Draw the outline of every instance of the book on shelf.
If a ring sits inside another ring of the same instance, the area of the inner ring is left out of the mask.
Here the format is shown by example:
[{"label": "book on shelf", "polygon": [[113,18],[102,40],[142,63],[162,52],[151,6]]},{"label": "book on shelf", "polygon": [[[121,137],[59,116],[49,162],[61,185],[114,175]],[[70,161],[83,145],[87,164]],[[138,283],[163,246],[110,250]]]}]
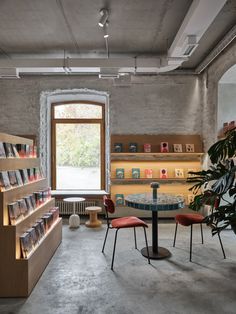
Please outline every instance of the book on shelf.
[{"label": "book on shelf", "polygon": [[144,172],[145,178],[153,178],[153,170],[151,169],[145,169]]},{"label": "book on shelf", "polygon": [[39,239],[38,238],[36,233],[35,228],[31,228],[33,227],[29,228],[26,232],[30,234],[31,241],[33,249],[37,244]]},{"label": "book on shelf", "polygon": [[53,214],[50,212],[47,213],[46,212],[42,218],[44,222],[45,232],[47,232],[51,227],[53,223]]},{"label": "book on shelf", "polygon": [[138,144],[136,143],[129,143],[129,152],[133,152],[134,153],[138,152]]},{"label": "book on shelf", "polygon": [[162,153],[170,152],[169,151],[169,146],[168,142],[161,142],[160,147],[161,154]]},{"label": "book on shelf", "polygon": [[33,194],[28,195],[30,196],[30,199],[34,210],[37,206],[36,204],[35,195]]},{"label": "book on shelf", "polygon": [[22,178],[19,170],[15,170],[16,180],[17,178],[17,184],[20,186],[24,185],[23,184]]},{"label": "book on shelf", "polygon": [[23,216],[26,216],[28,213],[28,209],[26,204],[25,199],[22,198],[22,199],[17,200],[20,211]]},{"label": "book on shelf", "polygon": [[166,168],[161,168],[160,171],[160,177],[161,179],[165,179],[168,178],[168,172]]},{"label": "book on shelf", "polygon": [[32,250],[32,244],[31,235],[27,232],[24,233],[24,234],[19,237],[20,241],[20,243],[22,255],[23,258],[27,258]]},{"label": "book on shelf", "polygon": [[144,152],[146,153],[150,153],[151,151],[151,144],[147,143],[145,143],[144,146]]},{"label": "book on shelf", "polygon": [[17,219],[21,216],[21,212],[19,207],[18,202],[14,202],[12,203],[11,203],[7,205],[8,209],[9,218],[11,225],[15,225],[17,221]]},{"label": "book on shelf", "polygon": [[27,169],[20,169],[20,173],[22,178],[23,184],[29,183],[28,174]]},{"label": "book on shelf", "polygon": [[190,152],[188,153],[193,152],[194,152],[194,144],[185,144],[186,152]]},{"label": "book on shelf", "polygon": [[6,157],[11,158],[15,157],[14,156],[13,149],[12,150],[12,145],[9,143],[4,143],[5,153],[6,153]]},{"label": "book on shelf", "polygon": [[182,146],[182,144],[173,144],[173,151],[177,153],[181,153],[183,151]]},{"label": "book on shelf", "polygon": [[138,168],[132,168],[132,178],[136,179],[140,178],[140,169]]},{"label": "book on shelf", "polygon": [[0,142],[0,158],[6,158],[6,155],[3,142]]},{"label": "book on shelf", "polygon": [[124,205],[124,194],[116,194],[115,197],[116,205]]},{"label": "book on shelf", "polygon": [[10,189],[11,187],[9,179],[8,172],[6,171],[1,171],[0,174],[0,185],[1,191],[4,191]]},{"label": "book on shelf", "polygon": [[34,169],[35,168],[31,168],[27,169],[27,171],[29,182],[31,182],[35,180]]},{"label": "book on shelf", "polygon": [[184,170],[181,168],[175,168],[175,177],[178,178],[184,178]]},{"label": "book on shelf", "polygon": [[31,227],[35,229],[35,231],[38,241],[40,241],[40,239],[41,239],[43,235],[41,233],[40,223],[38,222],[37,222]]},{"label": "book on shelf", "polygon": [[115,152],[119,153],[123,151],[123,144],[121,143],[114,143],[114,152]]},{"label": "book on shelf", "polygon": [[59,207],[54,207],[50,209],[51,214],[52,212],[53,218],[54,223],[59,217]]},{"label": "book on shelf", "polygon": [[20,157],[18,151],[16,147],[16,144],[12,144],[12,152],[13,150],[14,157],[19,158]]},{"label": "book on shelf", "polygon": [[16,176],[16,174],[14,170],[10,171],[8,171],[8,174],[11,187],[15,187],[18,186],[18,182]]},{"label": "book on shelf", "polygon": [[26,196],[23,198],[25,201],[27,208],[28,212],[30,212],[34,210],[33,203],[32,205],[31,199],[29,194],[28,196]]},{"label": "book on shelf", "polygon": [[116,171],[116,178],[120,179],[124,179],[125,175],[124,168],[117,168]]},{"label": "book on shelf", "polygon": [[45,235],[45,231],[44,222],[42,218],[40,219],[39,219],[35,222],[39,224],[40,228],[41,237],[43,237]]},{"label": "book on shelf", "polygon": [[188,168],[187,171],[187,175],[190,179],[190,177],[195,177],[195,175],[189,172],[195,172],[198,170],[195,168]]}]

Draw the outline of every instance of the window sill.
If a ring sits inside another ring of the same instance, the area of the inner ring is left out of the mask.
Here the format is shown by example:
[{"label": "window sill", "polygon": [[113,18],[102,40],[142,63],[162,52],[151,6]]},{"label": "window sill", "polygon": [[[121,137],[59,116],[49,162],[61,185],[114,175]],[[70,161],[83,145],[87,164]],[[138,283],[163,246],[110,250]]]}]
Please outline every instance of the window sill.
[{"label": "window sill", "polygon": [[93,191],[89,190],[53,190],[51,191],[52,197],[60,198],[64,198],[68,196],[71,197],[79,197],[101,198],[105,195],[110,195],[104,190]]}]

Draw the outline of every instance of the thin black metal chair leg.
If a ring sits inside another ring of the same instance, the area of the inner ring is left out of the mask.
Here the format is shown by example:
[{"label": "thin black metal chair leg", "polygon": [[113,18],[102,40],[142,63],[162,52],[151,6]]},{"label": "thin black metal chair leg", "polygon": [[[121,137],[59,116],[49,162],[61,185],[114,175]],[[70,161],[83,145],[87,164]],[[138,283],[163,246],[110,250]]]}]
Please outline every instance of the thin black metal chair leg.
[{"label": "thin black metal chair leg", "polygon": [[223,254],[225,260],[226,258],[225,251],[224,250],[222,242],[219,231],[218,234],[217,232],[218,236],[221,247]]},{"label": "thin black metal chair leg", "polygon": [[175,247],[176,238],[178,225],[178,222],[176,222],[175,232],[174,237],[173,247]]},{"label": "thin black metal chair leg", "polygon": [[193,225],[191,225],[190,234],[190,259],[189,259],[191,263],[192,259],[192,237]]},{"label": "thin black metal chair leg", "polygon": [[134,226],[134,235],[135,245],[135,249],[137,249],[137,243],[136,234],[136,230]]},{"label": "thin black metal chair leg", "polygon": [[147,252],[148,258],[148,262],[150,265],[150,262],[149,251],[147,238],[145,226],[144,228],[143,226],[145,239]]},{"label": "thin black metal chair leg", "polygon": [[104,241],[102,251],[103,254],[104,252],[105,246],[108,233],[109,229],[110,228],[107,228]]},{"label": "thin black metal chair leg", "polygon": [[203,232],[202,223],[200,223],[201,233],[202,245],[204,243],[203,238]]},{"label": "thin black metal chair leg", "polygon": [[115,235],[114,243],[113,250],[112,261],[111,266],[111,270],[113,270],[114,259],[116,246],[117,236],[118,230],[120,229],[117,229]]}]

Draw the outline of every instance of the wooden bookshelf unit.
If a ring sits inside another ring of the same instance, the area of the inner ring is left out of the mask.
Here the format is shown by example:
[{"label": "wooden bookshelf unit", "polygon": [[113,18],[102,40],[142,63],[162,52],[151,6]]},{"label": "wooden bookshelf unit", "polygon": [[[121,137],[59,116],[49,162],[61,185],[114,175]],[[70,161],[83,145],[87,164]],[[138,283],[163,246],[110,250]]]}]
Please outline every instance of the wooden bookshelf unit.
[{"label": "wooden bookshelf unit", "polygon": [[[150,183],[157,180],[160,184],[159,192],[178,194],[184,196],[186,206],[185,211],[188,210],[187,207],[192,194],[188,189],[192,186],[186,182],[190,170],[196,171],[201,170],[202,166],[203,148],[200,135],[111,135],[111,167],[110,190],[112,199],[116,204],[116,195],[125,195],[136,193],[151,192]],[[128,214],[132,214],[132,210],[124,205],[118,205],[117,212],[120,212],[120,216]],[[150,213],[133,209],[133,214],[142,217],[146,217],[152,215]],[[167,211],[165,212],[160,212],[160,217],[173,217],[178,211]],[[132,168],[140,169],[140,178],[132,178]],[[161,142],[167,142],[169,147],[169,152],[161,152]],[[137,152],[132,152],[129,151],[129,143],[137,143]],[[117,178],[116,170],[120,168],[124,170],[124,178]],[[174,144],[182,144],[182,152],[174,152]],[[162,178],[160,174],[160,169],[167,169],[167,178]],[[187,144],[194,144],[194,151],[190,152],[186,152]],[[114,148],[117,143],[122,145],[122,152],[115,152]],[[144,152],[144,144],[151,144],[151,152]],[[152,178],[145,176],[145,169],[152,169]],[[183,172],[183,176],[177,177],[176,172],[180,168]]]},{"label": "wooden bookshelf unit", "polygon": [[[31,193],[47,188],[48,184],[46,179],[41,179],[0,192],[0,297],[28,297],[46,267],[61,241],[62,235],[62,223],[61,218],[57,219],[32,251],[27,258],[22,258],[19,237],[47,212],[51,208],[55,206],[55,199],[49,199],[25,216],[14,225],[10,224],[7,205]],[[38,158],[0,158],[0,171],[14,170],[32,168],[41,166]],[[20,144],[33,145],[33,140],[16,136],[0,133],[0,142],[15,144]]]}]

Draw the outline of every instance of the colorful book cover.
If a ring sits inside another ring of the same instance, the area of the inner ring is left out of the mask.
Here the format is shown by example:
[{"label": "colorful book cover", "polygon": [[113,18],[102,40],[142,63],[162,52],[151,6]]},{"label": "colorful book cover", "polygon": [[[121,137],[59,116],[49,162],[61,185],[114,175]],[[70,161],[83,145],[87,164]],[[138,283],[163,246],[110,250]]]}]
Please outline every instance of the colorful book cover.
[{"label": "colorful book cover", "polygon": [[116,171],[116,178],[123,179],[124,179],[125,173],[124,172],[124,168],[117,168]]},{"label": "colorful book cover", "polygon": [[136,179],[140,178],[140,169],[138,168],[132,168],[132,178]]},{"label": "colorful book cover", "polygon": [[173,144],[173,151],[177,153],[179,153],[183,151],[182,148],[182,144]]},{"label": "colorful book cover", "polygon": [[6,155],[3,142],[0,142],[0,158],[6,158]]},{"label": "colorful book cover", "polygon": [[7,190],[11,188],[10,182],[9,179],[8,172],[6,171],[2,171],[1,174],[1,179],[3,183],[3,190]]},{"label": "colorful book cover", "polygon": [[194,144],[185,144],[186,150],[186,152],[194,152]]},{"label": "colorful book cover", "polygon": [[114,152],[118,152],[118,153],[123,151],[123,144],[121,143],[115,143],[114,146]]},{"label": "colorful book cover", "polygon": [[12,149],[14,156],[15,157],[19,158],[20,157],[17,149],[15,144],[12,144]]},{"label": "colorful book cover", "polygon": [[181,168],[175,168],[175,177],[178,178],[183,178],[184,176],[184,170]]},{"label": "colorful book cover", "polygon": [[129,143],[129,152],[137,152],[138,150],[138,144],[136,143]]},{"label": "colorful book cover", "polygon": [[169,152],[169,147],[168,142],[161,142],[161,152],[164,153]]},{"label": "colorful book cover", "polygon": [[145,169],[144,174],[146,179],[147,178],[152,178],[153,176],[153,170],[151,169]]},{"label": "colorful book cover", "polygon": [[21,215],[20,209],[18,205],[18,202],[14,202],[9,204],[8,205],[8,209],[9,217],[11,225],[15,225],[17,220]]},{"label": "colorful book cover", "polygon": [[16,176],[16,174],[14,170],[10,171],[8,171],[8,174],[11,187],[15,187],[18,186],[18,182]]},{"label": "colorful book cover", "polygon": [[9,143],[4,143],[5,153],[6,153],[6,157],[11,158],[15,157],[14,156],[12,148],[12,145]]},{"label": "colorful book cover", "polygon": [[166,168],[162,168],[161,170],[160,168],[160,177],[161,179],[165,179],[168,178],[168,173]]},{"label": "colorful book cover", "polygon": [[146,153],[150,153],[151,151],[151,144],[147,143],[145,143],[144,146],[144,152]]},{"label": "colorful book cover", "polygon": [[16,177],[17,181],[17,184],[20,186],[24,185],[23,184],[22,178],[19,170],[15,170]]},{"label": "colorful book cover", "polygon": [[116,205],[124,205],[124,195],[122,194],[117,194],[115,195]]},{"label": "colorful book cover", "polygon": [[29,255],[32,249],[32,244],[31,235],[27,232],[24,233],[24,234],[20,236],[20,241],[22,256],[23,258],[27,258]]}]

